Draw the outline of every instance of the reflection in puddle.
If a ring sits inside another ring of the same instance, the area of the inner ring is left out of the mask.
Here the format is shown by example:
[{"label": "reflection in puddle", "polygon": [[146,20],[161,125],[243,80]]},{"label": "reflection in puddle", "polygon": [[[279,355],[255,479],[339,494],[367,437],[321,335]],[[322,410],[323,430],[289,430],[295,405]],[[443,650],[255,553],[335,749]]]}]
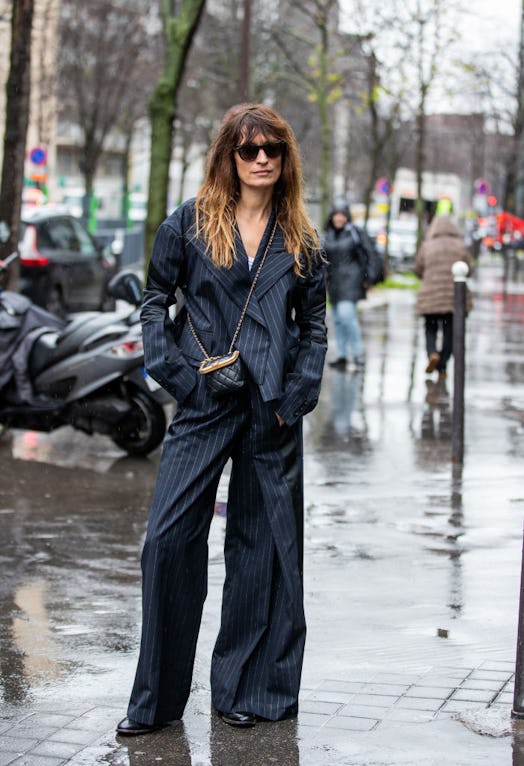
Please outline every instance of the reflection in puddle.
[{"label": "reflection in puddle", "polygon": [[[367,362],[365,370],[356,376],[327,369],[318,408],[305,419],[306,561],[305,588],[310,636],[305,680],[310,687],[326,678],[350,678],[363,666],[382,675],[396,664],[409,669],[422,664],[437,669],[476,667],[487,658],[513,659],[522,507],[522,396],[514,387],[522,377],[522,350],[511,349],[520,368],[508,366],[507,324],[497,326],[488,310],[472,312],[469,328],[467,446],[464,483],[452,465],[446,428],[450,402],[425,381],[421,328],[413,330],[412,297],[394,296],[388,309],[371,311],[365,318]],[[140,604],[139,554],[160,453],[146,460],[127,458],[103,437],[91,438],[67,429],[51,434],[12,434],[13,452],[3,439],[0,479],[2,556],[3,560],[0,671],[0,698],[7,703],[40,703],[51,694],[61,704],[91,707],[114,703],[114,721],[123,715],[136,658]],[[299,753],[292,723],[259,725],[253,733],[232,731],[209,712],[209,675],[206,661],[198,660],[195,673],[195,698],[184,725],[178,724],[150,739],[116,744],[112,728],[107,740],[111,752],[88,762],[132,766],[162,762],[171,766],[299,766]],[[209,595],[201,636],[203,657],[210,657],[219,616],[223,571],[224,514],[227,482],[220,485],[211,541]],[[335,730],[302,722],[299,746],[303,763],[348,763],[356,760],[330,758]],[[514,763],[524,766],[522,739],[515,738]],[[515,325],[515,344],[520,343],[522,324]],[[405,728],[399,721],[397,735],[403,739]],[[421,433],[425,412],[429,432]],[[428,748],[434,747],[435,735],[430,731]],[[395,750],[387,736],[383,747]],[[388,762],[389,753],[375,762]]]},{"label": "reflection in puddle", "polygon": [[[123,746],[115,752],[106,755],[103,762],[115,766],[145,766],[157,762],[161,762],[170,766],[192,766],[191,752],[183,721],[177,722],[147,738],[147,744],[144,744],[144,737],[126,739],[120,738],[116,739]],[[204,765],[210,761],[198,759],[197,763]]]},{"label": "reflection in puddle", "polygon": [[425,407],[422,419],[421,428],[421,437],[427,439],[439,439],[449,441],[452,427],[451,414],[450,399],[445,380],[439,380],[438,382],[428,379],[426,382],[426,388]]},{"label": "reflection in puddle", "polygon": [[210,729],[199,729],[198,736],[186,731],[184,722],[177,722],[148,738],[146,746],[142,737],[124,742],[122,738],[117,740],[120,745],[119,749],[105,755],[104,762],[113,766],[145,766],[159,761],[172,766],[234,766],[268,766],[274,764],[281,766],[299,766],[300,762],[296,719],[274,723],[270,722],[260,722],[252,729],[240,732],[222,722],[213,710],[210,715]]},{"label": "reflection in puddle", "polygon": [[12,619],[12,633],[17,655],[23,657],[23,673],[34,684],[55,679],[59,676],[59,666],[53,658],[56,654],[56,644],[53,638],[50,622],[45,603],[46,587],[43,582],[37,581],[20,586],[15,592],[14,601],[19,613]]},{"label": "reflection in puddle", "polygon": [[[109,438],[99,435],[92,437],[78,432],[67,426],[50,433],[43,433],[29,430],[25,431],[13,429],[11,433],[11,455],[13,459],[42,463],[47,463],[68,468],[76,468],[81,466],[99,472],[104,472],[108,470],[111,464],[125,458],[121,450],[115,447]],[[144,458],[144,462],[148,462],[148,458]],[[156,453],[153,453],[153,460]]]},{"label": "reflection in puddle", "polygon": [[240,766],[246,764],[251,764],[261,766],[268,764],[278,764],[282,766],[299,766],[299,751],[297,741],[297,723],[295,719],[273,723],[258,723],[254,729],[240,733],[222,722],[215,713],[211,715],[210,750],[210,766]]}]

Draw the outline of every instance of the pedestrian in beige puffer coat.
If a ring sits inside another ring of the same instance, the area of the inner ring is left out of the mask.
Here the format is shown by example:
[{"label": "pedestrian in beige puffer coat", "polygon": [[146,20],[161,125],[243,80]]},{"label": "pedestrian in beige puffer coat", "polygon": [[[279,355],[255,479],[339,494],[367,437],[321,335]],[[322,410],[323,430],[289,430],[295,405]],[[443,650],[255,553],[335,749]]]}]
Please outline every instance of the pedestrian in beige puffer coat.
[{"label": "pedestrian in beige puffer coat", "polygon": [[[444,380],[446,376],[446,366],[452,353],[454,296],[454,280],[451,267],[457,260],[465,261],[471,269],[471,258],[457,227],[448,216],[434,217],[423,243],[415,257],[414,271],[421,278],[416,305],[417,313],[425,318],[426,347],[428,358],[426,373],[431,373],[436,369],[439,374],[439,379]],[[472,308],[471,292],[467,288],[467,312]],[[442,339],[441,347],[437,349],[437,339],[440,328]]]}]

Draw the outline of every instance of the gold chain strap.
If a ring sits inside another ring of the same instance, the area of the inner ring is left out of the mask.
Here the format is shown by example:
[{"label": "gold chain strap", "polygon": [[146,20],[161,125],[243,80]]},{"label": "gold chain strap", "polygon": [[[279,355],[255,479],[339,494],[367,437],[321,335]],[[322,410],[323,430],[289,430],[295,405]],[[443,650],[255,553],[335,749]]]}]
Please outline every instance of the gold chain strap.
[{"label": "gold chain strap", "polygon": [[[260,263],[253,278],[250,289],[229,348],[228,354],[231,354],[237,339],[252,295],[263,265],[273,241],[277,226],[277,219],[276,219],[269,239]],[[195,339],[206,360],[214,359],[219,357],[210,357],[205,349],[196,332],[192,320],[188,311],[187,312],[188,324]]]}]

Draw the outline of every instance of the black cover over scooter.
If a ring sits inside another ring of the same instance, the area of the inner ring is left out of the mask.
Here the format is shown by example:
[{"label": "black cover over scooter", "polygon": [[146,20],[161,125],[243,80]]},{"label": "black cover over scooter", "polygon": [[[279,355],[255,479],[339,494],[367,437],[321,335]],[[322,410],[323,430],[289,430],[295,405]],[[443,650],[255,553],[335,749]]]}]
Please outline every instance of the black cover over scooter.
[{"label": "black cover over scooter", "polygon": [[48,432],[67,425],[90,435],[94,433],[108,435],[118,447],[135,456],[144,456],[159,446],[164,437],[166,426],[164,405],[172,403],[171,396],[145,374],[138,306],[141,298],[139,278],[133,273],[120,272],[108,287],[114,289],[114,294],[134,306],[131,312],[83,312],[64,321],[31,304],[27,299],[14,293],[4,292],[0,297],[0,428],[20,428]]},{"label": "black cover over scooter", "polygon": [[33,391],[28,371],[29,352],[36,339],[50,330],[60,330],[65,327],[66,322],[34,304],[24,296],[8,291],[0,293],[0,401],[11,403],[33,403]]}]

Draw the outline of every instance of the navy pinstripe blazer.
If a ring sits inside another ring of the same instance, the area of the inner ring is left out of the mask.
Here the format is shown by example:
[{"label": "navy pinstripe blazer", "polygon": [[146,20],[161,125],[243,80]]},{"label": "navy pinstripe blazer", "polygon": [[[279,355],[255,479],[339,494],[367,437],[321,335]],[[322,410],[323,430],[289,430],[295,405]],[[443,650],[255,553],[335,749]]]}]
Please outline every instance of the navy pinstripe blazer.
[{"label": "navy pinstripe blazer", "polygon": [[[162,223],[157,233],[151,257],[141,313],[146,370],[180,403],[190,394],[195,385],[203,355],[190,330],[187,320],[188,310],[202,344],[210,356],[221,355],[228,351],[255,272],[273,227],[274,218],[272,214],[250,273],[245,251],[238,233],[236,244],[237,257],[231,269],[215,267],[206,252],[205,242],[196,236],[194,200],[188,200]],[[259,387],[264,401],[275,401],[275,409],[289,426],[317,404],[327,344],[325,320],[325,268],[318,262],[310,275],[299,277],[293,271],[294,257],[285,250],[283,233],[278,227],[249,304],[236,345],[252,377]],[[176,301],[175,290],[181,288],[186,305],[171,321],[169,309]]]}]

